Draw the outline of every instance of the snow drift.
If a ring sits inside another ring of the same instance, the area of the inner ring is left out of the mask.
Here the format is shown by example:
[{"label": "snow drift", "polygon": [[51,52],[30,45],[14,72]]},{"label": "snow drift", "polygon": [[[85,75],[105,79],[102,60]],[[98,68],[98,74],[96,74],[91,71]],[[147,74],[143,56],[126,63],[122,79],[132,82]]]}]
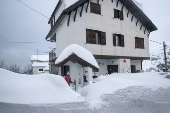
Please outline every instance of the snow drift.
[{"label": "snow drift", "polygon": [[38,104],[57,103],[62,103],[75,102],[84,101],[84,98],[80,96],[81,95],[77,93],[72,90],[61,76],[55,75],[46,74],[40,75],[29,75],[19,74],[8,71],[4,69],[0,69],[0,102],[12,103],[27,104],[33,104],[40,103]]},{"label": "snow drift", "polygon": [[170,80],[165,78],[158,73],[146,73],[126,74],[122,74],[118,73],[120,74],[113,74],[106,76],[100,76],[96,79],[98,79],[98,82],[91,84],[79,90],[79,93],[86,98],[89,103],[90,103],[92,107],[100,106],[100,104],[111,103],[115,103],[123,101],[140,100],[144,100],[151,101],[151,102],[155,100],[157,102],[170,102]]}]

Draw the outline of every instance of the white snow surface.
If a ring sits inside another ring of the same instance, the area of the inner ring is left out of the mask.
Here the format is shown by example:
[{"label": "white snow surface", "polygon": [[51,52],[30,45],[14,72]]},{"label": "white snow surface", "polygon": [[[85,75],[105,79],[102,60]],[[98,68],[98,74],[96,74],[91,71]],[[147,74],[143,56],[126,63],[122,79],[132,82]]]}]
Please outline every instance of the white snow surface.
[{"label": "white snow surface", "polygon": [[143,10],[143,4],[140,3],[135,0],[131,0],[141,9],[142,12]]},{"label": "white snow surface", "polygon": [[48,63],[39,62],[35,62],[31,65],[34,67],[36,67],[45,66],[45,67],[49,66]]},{"label": "white snow surface", "polygon": [[37,60],[38,59],[40,61],[49,61],[49,55],[31,55],[31,60]]},{"label": "white snow surface", "polygon": [[80,0],[64,0],[66,7],[65,5],[65,9],[72,5],[76,2]]},{"label": "white snow surface", "polygon": [[[128,97],[129,99],[128,94],[130,97],[132,101],[136,96],[136,99],[142,99],[146,95],[151,95],[154,93],[147,93],[148,90],[153,92],[159,89],[160,88],[169,88],[170,90],[170,80],[165,78],[158,73],[145,73],[127,74],[123,74],[117,73],[119,74],[113,74],[105,76],[100,76],[96,79],[98,79],[98,82],[86,86],[79,90],[79,93],[86,98],[89,103],[90,103],[92,107],[95,107],[99,105],[97,104],[104,104],[103,100],[105,99],[112,103],[118,99],[118,101],[119,103],[122,99],[126,100]],[[168,99],[164,99],[170,102],[170,97],[169,99],[170,93],[169,96],[165,94],[165,98],[169,98]],[[147,97],[144,99],[148,100],[146,101],[151,100],[152,97]],[[162,94],[164,93],[166,92],[162,92]],[[116,94],[114,93],[119,92]],[[121,90],[123,91],[118,91]]]},{"label": "white snow surface", "polygon": [[91,52],[84,48],[76,44],[71,44],[73,45],[70,45],[64,49],[57,59],[56,58],[55,64],[57,64],[61,62],[65,59],[69,57],[68,56],[72,55],[70,54],[75,54],[82,59],[86,61],[97,68],[99,68],[98,64],[95,59]]},{"label": "white snow surface", "polygon": [[0,68],[0,102],[10,103],[29,104],[43,104],[58,103],[62,103],[77,102],[84,101],[84,98],[79,94],[75,92],[70,88],[66,82],[63,77],[56,75],[49,74],[37,75],[27,75],[14,73]]}]

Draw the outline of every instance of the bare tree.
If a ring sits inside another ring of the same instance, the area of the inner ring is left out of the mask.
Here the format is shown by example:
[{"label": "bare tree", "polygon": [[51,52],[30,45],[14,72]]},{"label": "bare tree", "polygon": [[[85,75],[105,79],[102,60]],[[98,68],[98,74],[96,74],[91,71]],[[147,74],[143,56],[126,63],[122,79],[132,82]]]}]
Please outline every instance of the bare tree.
[{"label": "bare tree", "polygon": [[17,64],[13,64],[11,65],[10,65],[8,70],[9,70],[16,73],[22,73],[21,67],[16,65]]},{"label": "bare tree", "polygon": [[27,65],[27,67],[26,65],[22,71],[23,74],[30,74],[31,75],[33,71],[32,70],[32,65]]},{"label": "bare tree", "polygon": [[6,63],[7,62],[1,61],[0,62],[0,68],[4,69],[8,69],[8,67]]}]

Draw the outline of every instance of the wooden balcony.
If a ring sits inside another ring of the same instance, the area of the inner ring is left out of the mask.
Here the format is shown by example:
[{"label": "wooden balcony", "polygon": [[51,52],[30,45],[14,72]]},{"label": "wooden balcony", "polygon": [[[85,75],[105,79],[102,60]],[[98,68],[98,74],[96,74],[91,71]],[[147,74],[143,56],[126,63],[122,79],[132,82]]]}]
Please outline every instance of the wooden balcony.
[{"label": "wooden balcony", "polygon": [[56,54],[55,51],[56,53],[56,48],[53,49],[53,50],[49,52],[49,61],[51,62],[55,62],[56,58]]}]

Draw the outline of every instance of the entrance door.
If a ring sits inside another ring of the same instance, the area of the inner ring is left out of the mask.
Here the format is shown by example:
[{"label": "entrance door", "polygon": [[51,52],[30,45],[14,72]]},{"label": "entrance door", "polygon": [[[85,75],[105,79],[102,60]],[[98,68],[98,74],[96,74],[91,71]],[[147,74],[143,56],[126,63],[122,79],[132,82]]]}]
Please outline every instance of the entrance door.
[{"label": "entrance door", "polygon": [[114,73],[118,73],[118,65],[109,65],[107,66],[108,72],[108,74]]},{"label": "entrance door", "polygon": [[131,65],[131,73],[136,73],[136,66],[135,65]]},{"label": "entrance door", "polygon": [[61,74],[62,76],[66,76],[68,71],[69,73],[70,71],[70,69],[68,65],[64,65],[66,66],[62,66],[61,69]]}]

